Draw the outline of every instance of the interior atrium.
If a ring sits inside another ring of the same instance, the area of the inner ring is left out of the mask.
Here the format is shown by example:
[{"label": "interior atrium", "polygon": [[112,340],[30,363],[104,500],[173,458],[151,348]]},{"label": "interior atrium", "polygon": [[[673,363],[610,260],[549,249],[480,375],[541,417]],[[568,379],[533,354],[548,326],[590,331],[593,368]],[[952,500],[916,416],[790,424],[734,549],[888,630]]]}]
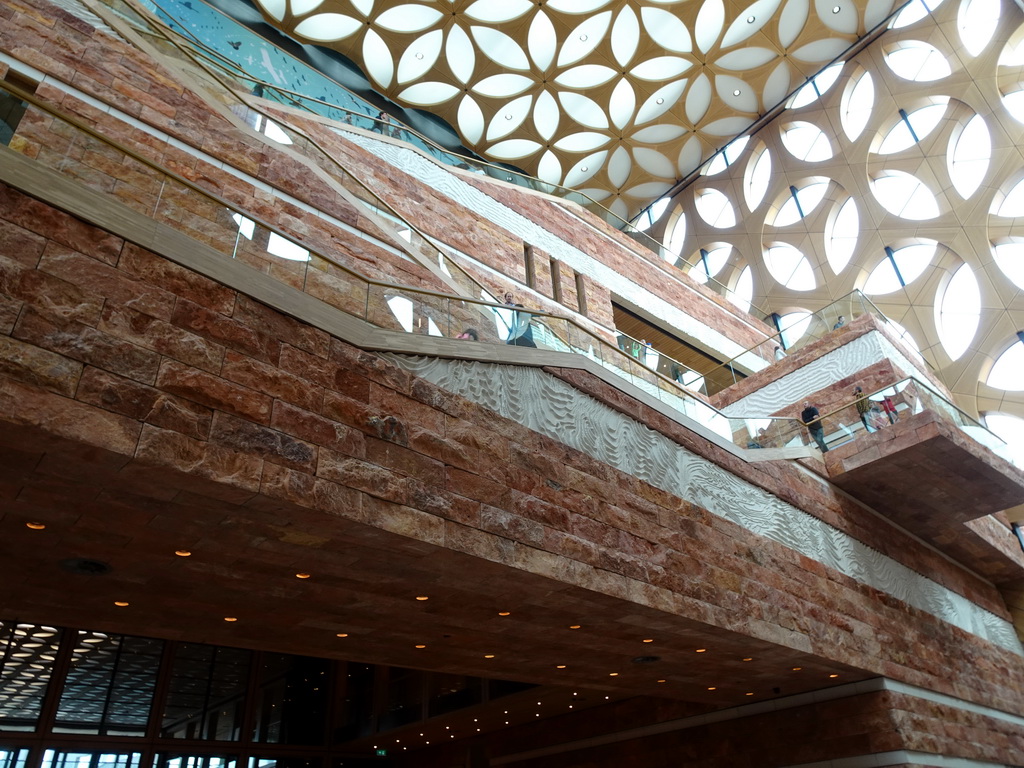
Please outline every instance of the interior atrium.
[{"label": "interior atrium", "polygon": [[805,768],[1024,766],[1024,229],[1024,7],[1009,0],[755,0],[10,0],[0,19],[0,768],[634,767]]}]

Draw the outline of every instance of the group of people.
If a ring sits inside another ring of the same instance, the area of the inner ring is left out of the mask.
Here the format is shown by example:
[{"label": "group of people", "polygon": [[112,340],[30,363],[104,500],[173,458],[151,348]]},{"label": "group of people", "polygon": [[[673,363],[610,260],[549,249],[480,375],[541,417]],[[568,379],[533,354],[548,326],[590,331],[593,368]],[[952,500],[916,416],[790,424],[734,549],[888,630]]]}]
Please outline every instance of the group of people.
[{"label": "group of people", "polygon": [[[530,312],[521,312],[516,309],[512,311],[507,323],[508,331],[505,343],[509,345],[536,348],[537,346],[533,338],[533,330],[531,324],[533,316]],[[479,341],[479,331],[475,328],[470,327],[465,329],[454,338],[464,340]],[[505,292],[503,299],[503,304],[517,308],[524,307],[521,303],[515,302],[514,295],[510,292]]]},{"label": "group of people", "polygon": [[[891,397],[886,394],[880,402],[871,401],[864,393],[862,387],[857,386],[854,391],[856,409],[863,425],[868,432],[876,431],[884,426],[895,424],[898,420],[897,408]],[[818,409],[808,401],[804,401],[800,419],[823,454],[829,450],[825,437],[823,421]]]}]

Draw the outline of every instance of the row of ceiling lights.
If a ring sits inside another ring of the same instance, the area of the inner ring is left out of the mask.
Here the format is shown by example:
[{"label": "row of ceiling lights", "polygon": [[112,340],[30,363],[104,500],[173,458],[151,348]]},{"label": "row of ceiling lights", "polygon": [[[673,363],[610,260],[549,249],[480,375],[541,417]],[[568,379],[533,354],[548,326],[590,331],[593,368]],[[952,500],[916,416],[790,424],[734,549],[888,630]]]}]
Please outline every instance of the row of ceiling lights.
[{"label": "row of ceiling lights", "polygon": [[[38,522],[29,522],[25,525],[32,530],[42,530],[46,528],[45,524]],[[177,549],[174,554],[180,557],[191,557],[191,551],[184,549]],[[311,578],[311,573],[297,572],[294,577],[305,580]],[[114,601],[114,605],[120,607],[127,607],[131,604],[127,601]],[[428,595],[416,595],[416,601],[424,602],[430,599]],[[498,612],[498,616],[505,617],[512,615],[510,611],[504,610]],[[224,622],[238,622],[237,617],[224,617]],[[583,627],[578,624],[568,625],[569,630],[577,630]],[[427,649],[426,644],[415,644],[415,649]],[[707,653],[707,648],[697,648],[694,653]],[[496,658],[496,654],[484,654],[484,659],[491,659]],[[336,637],[343,638],[349,637],[349,633],[337,633]],[[654,638],[646,638],[641,641],[646,644],[653,643]],[[555,665],[556,669],[566,669],[568,665],[561,664]],[[717,686],[708,686],[707,691],[718,691]],[[753,657],[746,657],[741,660],[746,663],[752,661]],[[617,677],[621,673],[615,672],[610,672],[609,677]],[[828,677],[835,680],[840,674],[832,673]],[[801,671],[802,667],[791,667],[794,672]],[[657,679],[657,683],[666,683],[667,679]],[[754,692],[746,692],[745,696],[753,696]]]}]

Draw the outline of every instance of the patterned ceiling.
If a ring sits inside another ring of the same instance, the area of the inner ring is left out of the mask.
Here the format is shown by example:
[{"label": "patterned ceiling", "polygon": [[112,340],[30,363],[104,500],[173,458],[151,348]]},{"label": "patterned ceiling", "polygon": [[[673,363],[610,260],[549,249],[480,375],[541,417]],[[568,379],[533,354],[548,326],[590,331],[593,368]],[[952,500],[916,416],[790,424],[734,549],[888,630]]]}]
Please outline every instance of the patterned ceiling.
[{"label": "patterned ceiling", "polygon": [[434,112],[457,130],[466,146],[488,159],[513,165],[545,181],[579,189],[624,218],[630,218],[671,187],[886,19],[894,5],[893,0],[761,0],[749,4],[719,0],[442,0],[419,2],[391,0],[255,0],[269,22],[298,40],[331,47],[357,63],[379,92],[398,104]]}]

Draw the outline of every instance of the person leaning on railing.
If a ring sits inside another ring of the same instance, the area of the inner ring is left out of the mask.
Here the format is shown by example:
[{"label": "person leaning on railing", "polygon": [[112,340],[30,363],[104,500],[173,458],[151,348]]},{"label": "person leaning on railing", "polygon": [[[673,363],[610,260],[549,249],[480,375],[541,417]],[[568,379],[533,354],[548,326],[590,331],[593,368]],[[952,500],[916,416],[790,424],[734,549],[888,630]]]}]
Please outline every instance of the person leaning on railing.
[{"label": "person leaning on railing", "polygon": [[805,401],[803,410],[800,417],[801,422],[807,427],[808,431],[817,444],[822,453],[829,451],[824,436],[824,430],[819,411],[809,401]]},{"label": "person leaning on railing", "polygon": [[853,393],[856,399],[855,405],[860,419],[867,431],[869,426],[868,419],[868,413],[871,407],[871,403],[863,392],[861,387],[857,386]]}]

